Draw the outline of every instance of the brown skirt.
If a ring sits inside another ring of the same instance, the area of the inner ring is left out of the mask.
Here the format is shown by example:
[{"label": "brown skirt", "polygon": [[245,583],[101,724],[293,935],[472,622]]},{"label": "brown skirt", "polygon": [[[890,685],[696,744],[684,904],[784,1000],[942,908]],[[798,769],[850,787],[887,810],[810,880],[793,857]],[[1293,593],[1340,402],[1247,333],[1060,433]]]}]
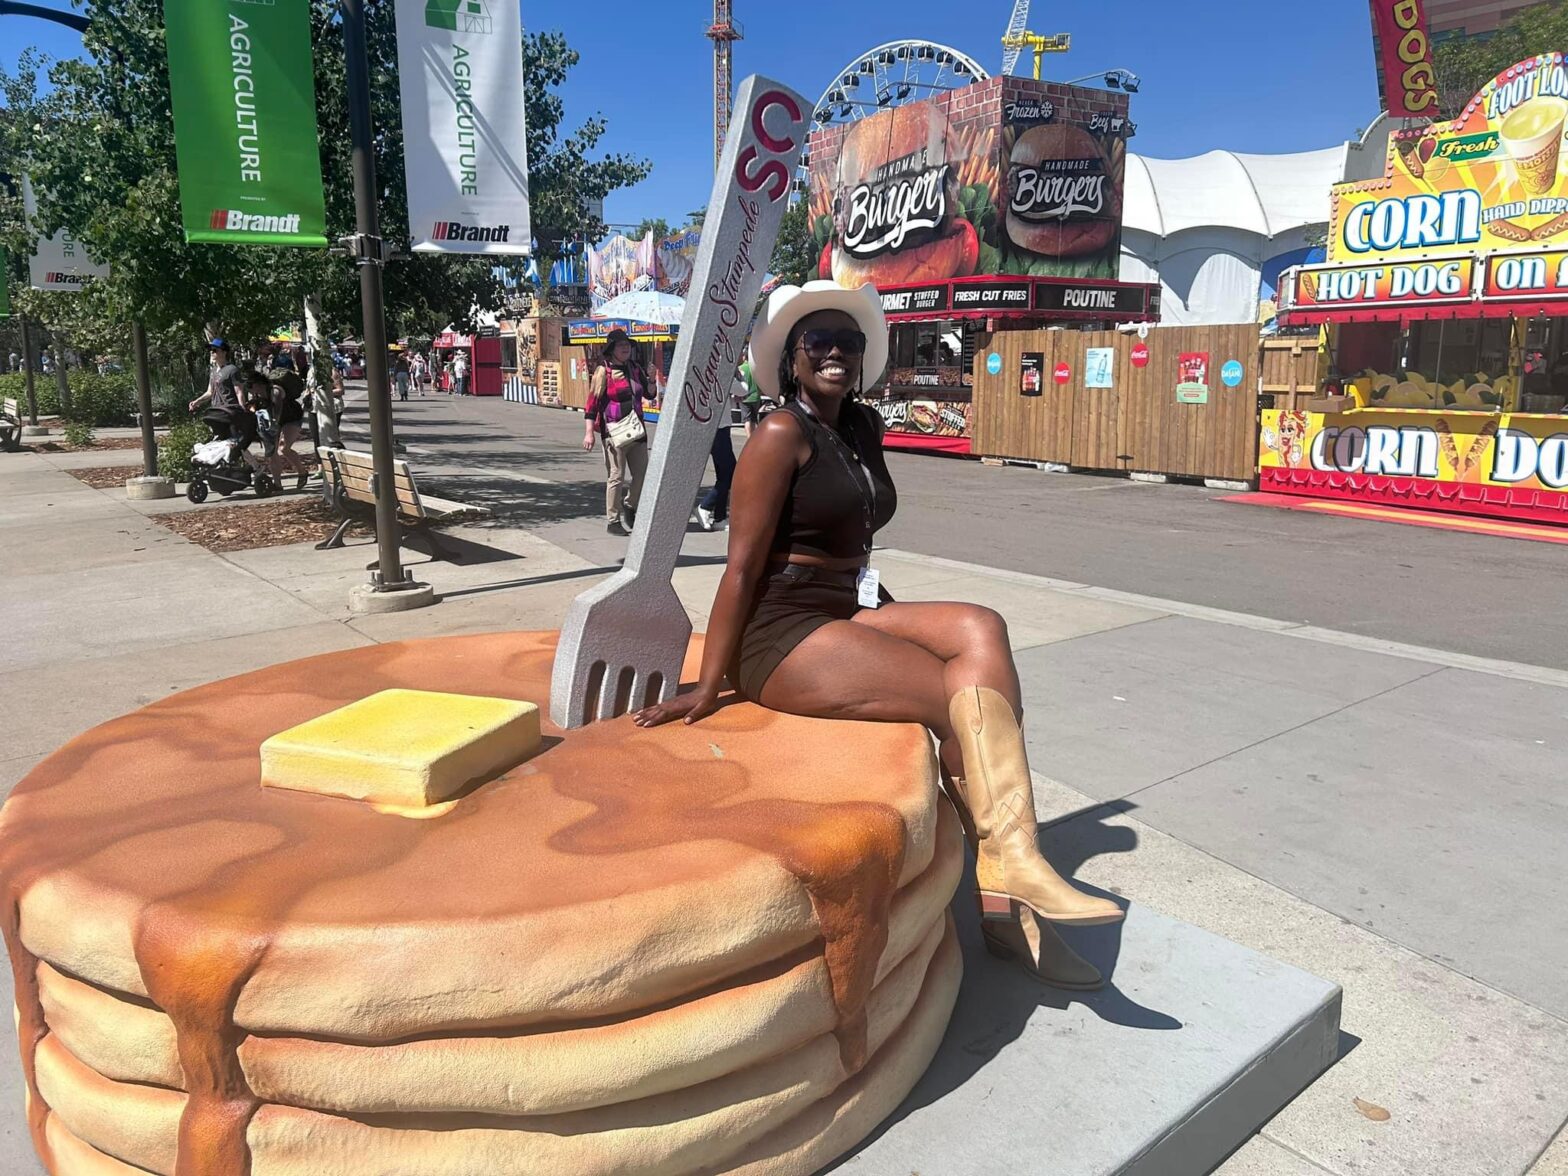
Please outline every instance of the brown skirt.
[{"label": "brown skirt", "polygon": [[[802,565],[793,565],[765,577],[758,589],[747,618],[736,655],[728,671],[730,682],[741,696],[757,702],[766,681],[793,649],[819,628],[835,620],[849,620],[862,609],[857,600],[856,571],[836,571]],[[884,588],[878,592],[884,604],[893,600]]]}]

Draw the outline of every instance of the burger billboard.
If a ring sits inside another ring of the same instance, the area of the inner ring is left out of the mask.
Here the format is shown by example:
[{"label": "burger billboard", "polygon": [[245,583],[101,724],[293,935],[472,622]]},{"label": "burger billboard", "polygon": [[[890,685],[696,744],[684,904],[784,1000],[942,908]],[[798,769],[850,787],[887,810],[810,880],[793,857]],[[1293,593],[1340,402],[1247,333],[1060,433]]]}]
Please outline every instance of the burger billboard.
[{"label": "burger billboard", "polygon": [[820,274],[844,285],[910,286],[978,275],[1114,279],[1118,274],[1126,139],[1132,132],[1125,94],[1001,77],[816,132],[810,146],[810,215]]}]

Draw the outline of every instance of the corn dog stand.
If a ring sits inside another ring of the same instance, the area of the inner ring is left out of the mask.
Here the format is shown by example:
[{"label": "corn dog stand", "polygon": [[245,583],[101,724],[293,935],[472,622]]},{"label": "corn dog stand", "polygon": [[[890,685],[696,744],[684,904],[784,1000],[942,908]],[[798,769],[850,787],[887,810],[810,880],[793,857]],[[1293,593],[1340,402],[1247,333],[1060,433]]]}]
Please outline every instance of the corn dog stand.
[{"label": "corn dog stand", "polygon": [[1384,178],[1334,187],[1327,265],[1296,268],[1282,282],[1282,324],[1321,326],[1322,377],[1316,398],[1262,412],[1259,490],[1568,525],[1568,144],[1568,65],[1562,52],[1522,61],[1487,84],[1454,121],[1407,129],[1393,136]]}]

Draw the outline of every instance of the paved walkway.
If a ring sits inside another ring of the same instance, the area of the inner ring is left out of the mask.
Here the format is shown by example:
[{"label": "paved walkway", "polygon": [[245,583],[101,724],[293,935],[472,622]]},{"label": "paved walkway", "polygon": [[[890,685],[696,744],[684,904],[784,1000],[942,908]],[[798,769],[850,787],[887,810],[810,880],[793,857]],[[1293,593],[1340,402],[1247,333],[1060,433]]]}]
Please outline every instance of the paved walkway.
[{"label": "paved walkway", "polygon": [[[888,550],[877,557],[887,584],[903,600],[958,598],[990,604],[1008,617],[1030,708],[1029,735],[1047,841],[1058,861],[1097,885],[1343,984],[1343,1058],[1222,1167],[1225,1174],[1568,1174],[1568,877],[1561,865],[1568,834],[1568,673],[1435,651]],[[412,636],[556,625],[569,598],[611,570],[624,547],[593,521],[594,471],[545,451],[497,456],[491,471],[451,471],[438,493],[500,504],[496,519],[457,532],[494,550],[491,562],[420,568],[444,599],[427,611],[351,618],[345,604],[374,550],[361,543],[324,553],[305,545],[217,556],[176,537],[118,491],[93,491],[63,472],[60,455],[0,455],[0,700],[0,790],[7,790],[45,754],[84,729],[169,692],[296,656]],[[700,628],[722,565],[723,535],[691,534],[675,583]],[[36,1172],[22,1123],[18,1068],[0,1061],[0,1171]]]}]

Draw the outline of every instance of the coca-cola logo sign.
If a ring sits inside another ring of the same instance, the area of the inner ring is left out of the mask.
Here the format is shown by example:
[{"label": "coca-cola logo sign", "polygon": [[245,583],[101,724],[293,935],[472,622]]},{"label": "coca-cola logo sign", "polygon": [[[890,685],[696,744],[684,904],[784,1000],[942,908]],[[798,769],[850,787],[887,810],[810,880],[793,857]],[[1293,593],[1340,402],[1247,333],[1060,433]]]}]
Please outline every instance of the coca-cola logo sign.
[{"label": "coca-cola logo sign", "polygon": [[867,259],[924,243],[937,236],[949,216],[948,192],[951,165],[926,166],[926,153],[922,151],[879,168],[867,182],[855,186],[841,200],[841,246],[852,258]]},{"label": "coca-cola logo sign", "polygon": [[1022,219],[1033,221],[1061,220],[1076,216],[1096,216],[1106,207],[1105,190],[1107,180],[1102,157],[1051,159],[1030,165],[1014,163],[1009,170],[1010,211]]}]

